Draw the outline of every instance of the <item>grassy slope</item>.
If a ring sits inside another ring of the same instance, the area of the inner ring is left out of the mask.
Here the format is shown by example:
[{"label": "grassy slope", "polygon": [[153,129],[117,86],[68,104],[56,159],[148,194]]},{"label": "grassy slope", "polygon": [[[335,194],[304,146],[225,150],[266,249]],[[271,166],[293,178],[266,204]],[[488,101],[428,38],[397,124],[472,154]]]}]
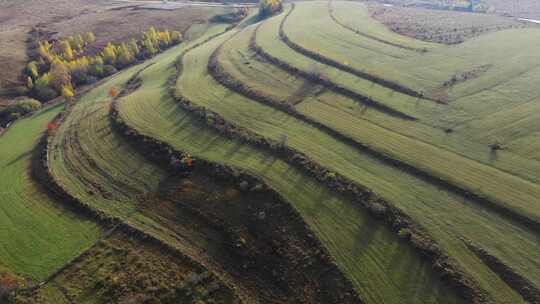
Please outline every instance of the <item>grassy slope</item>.
[{"label": "grassy slope", "polygon": [[[533,204],[535,198],[540,197],[540,186],[488,166],[451,152],[397,133],[385,128],[345,113],[332,105],[342,100],[352,102],[346,98],[330,93],[325,93],[315,97],[311,96],[298,107],[300,111],[334,129],[374,148],[382,153],[390,155],[425,171],[449,181],[463,188],[472,190],[483,195],[502,202],[506,206],[531,218],[540,219],[540,207]],[[247,49],[253,29],[249,29],[227,41],[220,57],[220,62],[225,69],[244,82],[262,92],[287,101],[299,91],[297,82],[284,81],[278,90],[283,97],[275,95],[275,86],[267,86],[268,78],[275,83],[280,79],[290,79],[294,77],[268,64],[254,60],[246,60],[250,55]],[[259,75],[262,70],[271,72],[264,75]],[[287,82],[292,84],[287,88]],[[401,124],[401,119],[395,123]]]},{"label": "grassy slope", "polygon": [[[170,240],[170,234],[164,233],[166,229],[140,211],[138,207],[141,195],[159,190],[159,184],[167,178],[166,172],[154,164],[148,161],[121,136],[113,131],[108,117],[111,99],[107,94],[112,87],[120,88],[134,73],[147,66],[160,60],[173,61],[181,50],[186,48],[188,44],[182,44],[167,51],[144,63],[121,72],[105,83],[90,91],[76,104],[63,125],[59,127],[53,141],[55,148],[51,153],[50,166],[53,173],[63,186],[72,194],[93,207],[104,211],[108,214],[121,217],[137,227]],[[227,25],[218,24],[208,30],[205,35],[221,32]]]},{"label": "grassy slope", "polygon": [[[426,77],[431,80],[435,79],[438,85],[430,90],[438,94],[447,95],[452,102],[449,106],[429,109],[417,104],[410,114],[417,117],[430,124],[453,127],[468,137],[486,145],[494,141],[505,142],[537,132],[539,128],[530,128],[526,121],[518,122],[525,111],[514,110],[538,97],[539,90],[529,84],[540,76],[540,58],[534,54],[538,45],[532,37],[540,35],[540,29],[523,29],[502,31],[484,35],[454,47],[444,46],[436,47],[428,53],[412,55],[400,60],[383,56],[382,51],[392,47],[385,44],[383,50],[381,44],[359,36],[333,23],[325,12],[326,8],[323,2],[299,5],[286,29],[292,39],[295,32],[299,33],[306,27],[320,29],[318,36],[298,35],[298,41],[308,46],[312,42],[317,41],[315,48],[333,58],[362,66],[374,63],[376,69],[390,69],[386,78],[396,77],[397,82],[420,81]],[[397,36],[369,17],[364,5],[347,2],[334,2],[334,14],[353,28],[368,28],[371,35],[383,37]],[[491,65],[486,72],[473,79],[459,83],[448,89],[436,88],[455,74],[463,72],[485,65]],[[317,24],[306,23],[295,24],[294,17],[317,14],[320,18],[309,19]],[[376,61],[355,58],[366,53],[366,46],[370,48]],[[406,111],[401,102],[388,98],[382,98],[387,103]],[[495,132],[500,128],[521,128],[521,133]],[[498,121],[494,128],[492,117],[499,114],[505,116],[508,120]],[[411,53],[405,50],[401,50],[404,56]],[[520,153],[520,146],[516,146],[514,151]],[[403,75],[399,73],[411,73],[412,75]],[[489,56],[484,55],[489,49]],[[323,44],[318,43],[319,39]]]},{"label": "grassy slope", "polygon": [[439,45],[437,44],[414,39],[409,37],[397,34],[386,29],[385,25],[373,21],[367,8],[365,3],[350,3],[339,1],[334,1],[331,5],[333,8],[335,18],[341,23],[349,27],[357,30],[368,35],[370,35],[389,42],[412,48],[429,50],[433,48],[437,48]]},{"label": "grassy slope", "polygon": [[[416,220],[427,228],[443,245],[448,252],[474,273],[478,280],[497,297],[510,299],[516,295],[470,254],[459,239],[461,235],[478,241],[484,246],[492,248],[510,264],[527,273],[527,267],[521,268],[524,263],[531,265],[532,269],[538,269],[537,259],[530,256],[530,252],[537,251],[536,237],[531,233],[490,213],[473,203],[443,191],[412,176],[380,163],[308,125],[271,108],[262,105],[231,92],[217,84],[206,72],[206,61],[213,48],[217,47],[219,41],[215,41],[206,48],[197,49],[187,55],[184,60],[185,70],[191,72],[182,75],[177,86],[178,92],[197,103],[208,107],[220,113],[228,119],[268,137],[279,139],[280,134],[288,134],[288,144],[302,151],[320,163],[333,169],[367,186],[387,199],[396,203]],[[507,242],[518,242],[513,247],[499,248]],[[500,244],[501,234],[505,234],[509,237]],[[528,276],[539,279],[535,272],[529,272]],[[521,248],[522,254],[516,255],[515,248]],[[460,210],[460,214],[456,214],[454,210]],[[439,216],[445,213],[445,219]]]},{"label": "grassy slope", "polygon": [[[430,271],[407,246],[402,245],[391,232],[372,220],[346,200],[331,193],[319,183],[270,154],[238,142],[229,140],[210,130],[181,109],[168,95],[164,88],[168,75],[175,72],[170,67],[170,62],[163,61],[149,68],[142,73],[143,85],[140,89],[123,99],[120,109],[123,117],[130,125],[151,136],[169,142],[179,149],[187,151],[197,156],[243,168],[261,177],[277,190],[300,211],[304,218],[335,257],[339,265],[353,281],[363,297],[371,303],[396,303],[400,301],[428,303],[451,303],[456,302],[451,293],[444,289]],[[222,91],[207,87],[203,81],[197,90],[211,96],[220,96]],[[224,38],[211,42],[213,46]],[[187,66],[190,75],[195,71]],[[199,48],[208,52],[213,48]],[[200,63],[205,64],[204,59],[200,57]],[[409,273],[417,274],[412,278]]]},{"label": "grassy slope", "polygon": [[[406,108],[415,112],[417,116],[421,118],[419,123],[413,123],[391,118],[386,115],[380,115],[374,110],[362,109],[353,102],[340,102],[339,107],[360,118],[364,118],[410,137],[418,138],[422,141],[433,143],[440,147],[454,151],[469,158],[475,159],[503,170],[536,182],[540,181],[540,163],[526,159],[510,151],[498,151],[497,156],[497,162],[493,161],[486,143],[480,143],[467,132],[457,131],[448,136],[441,131],[447,127],[453,127],[457,121],[467,121],[473,119],[464,108],[453,103],[448,106],[436,105],[428,101],[415,101],[404,95],[363,80],[352,75],[318,63],[295,52],[286,46],[278,37],[278,28],[283,14],[266,21],[260,28],[257,35],[257,44],[267,52],[296,67],[305,70],[317,70],[330,79],[350,89],[392,104],[401,103],[407,104]],[[478,109],[481,104],[492,101],[488,95],[474,103]],[[505,104],[505,108],[513,105]],[[492,108],[484,106],[484,110]],[[513,103],[520,103],[519,99]]]},{"label": "grassy slope", "polygon": [[22,274],[37,280],[42,279],[87,248],[100,236],[101,230],[96,224],[63,208],[60,202],[55,201],[47,195],[43,191],[31,178],[29,171],[30,161],[32,150],[45,129],[48,122],[64,107],[60,104],[42,110],[30,117],[19,121],[0,138],[0,187],[3,191],[0,196],[0,238],[2,242],[0,249],[0,262],[16,273]]},{"label": "grassy slope", "polygon": [[[297,10],[291,14],[292,23],[287,24],[286,31],[292,40],[310,49],[317,49],[323,54],[340,62],[349,61],[352,66],[369,71],[384,78],[389,79],[429,92],[433,92],[446,80],[456,73],[467,70],[474,66],[480,66],[486,64],[495,64],[494,68],[477,80],[469,83],[475,85],[474,88],[463,86],[454,90],[451,100],[472,90],[488,88],[500,80],[501,76],[508,79],[539,64],[539,57],[531,54],[531,50],[537,50],[538,42],[532,38],[540,35],[540,30],[535,29],[515,30],[502,31],[482,36],[455,47],[441,47],[425,54],[409,55],[403,51],[399,52],[390,46],[366,39],[361,39],[353,33],[332,22],[328,14],[326,2],[307,2],[298,5]],[[346,8],[351,10],[361,8],[353,5]],[[488,57],[485,52],[486,48],[490,50]],[[306,20],[301,23],[293,20]],[[505,44],[499,44],[503,39]],[[312,18],[306,19],[306,15]]]},{"label": "grassy slope", "polygon": [[267,52],[301,69],[318,71],[330,79],[353,90],[369,96],[375,96],[380,100],[394,105],[403,103],[408,111],[412,111],[421,118],[420,123],[412,123],[390,117],[373,110],[362,107],[349,100],[342,99],[338,102],[331,103],[336,107],[348,112],[358,118],[365,119],[408,136],[419,139],[456,152],[469,158],[475,159],[521,176],[534,181],[539,181],[540,163],[533,162],[506,151],[499,151],[497,163],[493,163],[486,146],[471,140],[464,140],[465,134],[459,132],[459,137],[455,136],[457,132],[450,136],[442,132],[443,127],[453,126],[455,121],[460,121],[470,119],[467,113],[459,108],[454,110],[441,105],[435,105],[431,102],[413,100],[405,95],[386,89],[372,83],[353,77],[352,75],[318,63],[299,54],[288,48],[278,37],[278,27],[283,15],[269,19],[264,23],[258,31],[257,42]]}]

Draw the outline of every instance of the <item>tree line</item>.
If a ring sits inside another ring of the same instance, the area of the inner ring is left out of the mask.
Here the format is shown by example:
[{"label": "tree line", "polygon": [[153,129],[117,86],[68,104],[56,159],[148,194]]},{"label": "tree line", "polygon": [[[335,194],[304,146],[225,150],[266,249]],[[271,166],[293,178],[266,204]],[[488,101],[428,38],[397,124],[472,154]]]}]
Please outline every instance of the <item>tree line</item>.
[{"label": "tree line", "polygon": [[95,83],[99,79],[106,77],[115,73],[119,70],[142,60],[149,58],[171,46],[182,42],[181,32],[164,30],[159,32],[153,26],[146,31],[142,32],[138,39],[133,38],[130,42],[115,43],[109,42],[97,55],[87,55],[87,49],[95,40],[95,36],[91,31],[81,36],[80,34],[52,42],[42,40],[38,44],[38,59],[28,63],[26,70],[26,84],[31,96],[41,101],[47,101],[61,95],[67,98],[74,96],[74,88],[80,85]]}]

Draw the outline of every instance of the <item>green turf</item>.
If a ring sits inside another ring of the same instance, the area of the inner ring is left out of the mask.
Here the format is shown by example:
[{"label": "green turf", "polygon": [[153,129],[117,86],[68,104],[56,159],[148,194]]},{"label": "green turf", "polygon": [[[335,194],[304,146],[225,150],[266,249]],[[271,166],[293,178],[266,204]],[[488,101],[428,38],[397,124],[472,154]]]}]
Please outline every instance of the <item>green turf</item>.
[{"label": "green turf", "polygon": [[[156,62],[174,62],[179,52],[187,47],[189,42],[175,47],[142,64],[130,68],[119,73],[104,83],[91,90],[82,97],[73,108],[63,124],[57,130],[52,143],[54,147],[49,161],[52,173],[60,183],[68,192],[93,208],[103,211],[109,215],[120,217],[136,227],[147,231],[162,238],[170,239],[164,228],[139,210],[140,198],[146,194],[158,191],[160,185],[168,176],[164,170],[148,160],[128,143],[121,135],[113,131],[109,117],[109,112],[111,104],[110,89],[114,87],[120,89],[134,73]],[[210,25],[210,27],[202,37],[195,40],[201,39],[224,30],[225,24]]]},{"label": "green turf", "polygon": [[[354,91],[374,98],[382,103],[416,118],[426,124],[439,128],[452,128],[467,138],[487,146],[495,141],[505,143],[516,139],[503,132],[497,134],[488,123],[470,124],[477,120],[489,120],[490,116],[496,114],[505,115],[514,121],[519,119],[520,113],[509,109],[528,103],[540,94],[530,83],[538,77],[540,60],[534,51],[537,47],[536,40],[527,39],[540,34],[539,29],[520,29],[508,30],[487,34],[468,41],[457,46],[440,46],[425,54],[412,54],[408,51],[387,45],[383,46],[408,54],[406,59],[389,59],[375,51],[369,51],[376,60],[367,60],[355,58],[368,51],[361,47],[366,44],[373,48],[378,43],[362,37],[336,24],[330,19],[325,2],[299,3],[285,25],[286,32],[296,42],[303,42],[308,49],[310,43],[315,43],[315,51],[329,52],[328,56],[339,62],[361,65],[374,63],[379,70],[388,68],[390,77],[382,77],[407,84],[409,79],[421,81],[425,78],[438,83],[431,89],[437,97],[450,100],[450,105],[436,105],[429,101],[412,98],[372,83],[304,57],[290,49],[279,40],[277,30],[282,16],[273,18],[261,27],[258,42],[267,52],[304,70],[314,69],[337,83]],[[443,82],[449,80],[452,76],[482,66],[490,67],[478,77],[459,83],[449,89],[440,88]],[[335,2],[336,14],[348,7],[352,10],[359,9],[356,4],[345,2]],[[358,22],[362,24],[373,23],[383,36],[389,34],[373,20],[368,18]],[[319,14],[322,18],[309,18],[310,22],[295,24],[296,20],[304,20],[303,15]],[[306,31],[306,35],[297,35],[298,41],[294,39],[294,32],[300,33],[307,29],[303,27],[317,28],[317,31]],[[342,43],[352,43],[352,46],[343,46],[338,43],[331,43],[335,38]],[[526,152],[522,153],[519,145],[512,152],[527,156]],[[520,136],[537,131],[525,129]],[[496,128],[512,127],[502,122]],[[334,51],[341,54],[337,57],[332,57]],[[444,74],[443,76],[431,75],[431,73]]]},{"label": "green turf", "polygon": [[47,123],[63,109],[63,105],[59,104],[55,106],[50,106],[29,117],[14,124],[0,139],[0,187],[1,191],[0,200],[0,237],[2,241],[0,247],[0,263],[6,266],[9,270],[36,280],[43,279],[65,263],[89,247],[101,235],[101,229],[93,222],[86,218],[78,216],[63,207],[62,202],[57,201],[44,193],[44,189],[37,185],[30,175],[32,151],[40,137],[46,129]]},{"label": "green turf", "polygon": [[[279,192],[300,211],[304,218],[337,260],[339,265],[351,279],[362,295],[369,303],[398,303],[402,301],[414,303],[453,303],[457,301],[441,284],[435,277],[427,265],[423,264],[409,247],[399,241],[389,230],[372,220],[348,201],[331,193],[319,183],[269,153],[238,142],[229,140],[210,130],[181,109],[168,95],[164,87],[168,75],[175,72],[164,63],[155,65],[142,72],[143,84],[141,88],[123,99],[120,108],[122,116],[129,124],[148,135],[168,142],[180,149],[210,160],[224,163],[245,169],[261,177]],[[205,86],[205,81],[201,81],[197,90],[204,94],[221,98],[221,92]],[[197,70],[186,65],[186,75],[196,75]],[[222,37],[208,44],[214,46],[227,37]],[[201,65],[205,64],[204,58],[197,59]],[[411,277],[406,273],[417,273],[417,276]],[[199,48],[207,51],[213,48]]]},{"label": "green turf", "polygon": [[[477,138],[472,129],[465,127],[461,129],[455,127],[459,124],[482,116],[482,112],[503,110],[522,103],[519,99],[513,101],[492,99],[492,93],[486,92],[482,98],[470,97],[471,101],[465,107],[456,102],[446,105],[437,105],[430,101],[413,99],[404,95],[356,77],[350,74],[322,64],[301,55],[286,46],[278,37],[278,28],[284,14],[265,21],[257,32],[257,43],[266,52],[302,70],[318,72],[337,83],[363,95],[371,96],[382,102],[419,118],[418,123],[409,122],[383,115],[376,110],[363,108],[350,101],[335,101],[336,106],[358,117],[366,119],[410,137],[417,138],[422,141],[429,142],[467,157],[498,168],[514,175],[520,176],[534,182],[540,181],[540,163],[518,155],[519,151],[512,150],[498,151],[496,162],[490,154],[488,144],[494,141],[489,138]],[[518,81],[511,87],[526,92],[526,88],[523,82]],[[441,131],[447,128],[454,128],[454,132],[449,135]],[[506,141],[502,138],[498,138],[501,143]],[[490,102],[490,106],[484,105]]]},{"label": "green turf", "polygon": [[[534,234],[524,227],[508,221],[461,197],[454,195],[392,167],[387,166],[363,154],[316,129],[281,112],[247,99],[224,88],[215,82],[206,72],[206,62],[213,49],[219,45],[220,41],[214,41],[204,48],[195,49],[184,58],[184,69],[190,73],[182,74],[177,85],[178,93],[225,116],[229,120],[266,136],[277,139],[283,134],[287,134],[289,145],[305,153],[316,161],[368,187],[400,207],[426,228],[463,267],[470,270],[482,285],[500,299],[515,299],[515,294],[495,276],[464,249],[459,237],[465,237],[477,240],[484,246],[494,249],[501,258],[535,280],[539,279],[534,271],[529,272],[523,263],[529,264],[532,269],[537,269],[538,263],[529,254],[538,250]],[[515,255],[515,248],[522,248],[527,254]],[[500,248],[509,242],[517,242],[515,246]],[[501,234],[509,235],[503,242]],[[460,210],[459,215],[453,210]]]},{"label": "green turf", "polygon": [[[347,61],[350,65],[386,79],[392,80],[433,95],[445,81],[455,74],[475,66],[490,64],[495,65],[489,71],[477,79],[465,83],[454,88],[450,95],[450,101],[472,92],[484,90],[492,87],[502,80],[508,80],[539,65],[540,57],[531,53],[539,47],[536,37],[540,35],[540,29],[526,29],[508,30],[491,33],[472,39],[454,47],[440,47],[424,54],[410,54],[402,50],[372,40],[364,39],[332,22],[328,13],[326,1],[300,3],[291,15],[290,23],[285,24],[286,33],[292,40],[309,49],[316,50],[322,54],[339,62]],[[335,10],[355,9],[354,4],[338,6]]]},{"label": "green turf", "polygon": [[[219,58],[219,62],[226,72],[255,89],[284,102],[297,99],[306,100],[298,106],[299,111],[333,129],[373,148],[381,153],[395,158],[458,186],[490,198],[499,204],[527,217],[540,221],[540,207],[530,203],[540,196],[540,186],[484,164],[452,152],[406,136],[346,113],[335,104],[342,102],[352,104],[352,100],[330,93],[324,93],[317,96],[312,96],[318,89],[308,83],[303,96],[299,96],[302,89],[302,81],[278,69],[270,64],[250,59],[253,55],[248,50],[249,39],[253,33],[253,29],[247,29],[223,45]],[[265,75],[259,71],[268,71]],[[534,121],[534,116],[527,120]],[[440,137],[442,130],[437,130]],[[401,120],[395,120],[400,124]]]}]

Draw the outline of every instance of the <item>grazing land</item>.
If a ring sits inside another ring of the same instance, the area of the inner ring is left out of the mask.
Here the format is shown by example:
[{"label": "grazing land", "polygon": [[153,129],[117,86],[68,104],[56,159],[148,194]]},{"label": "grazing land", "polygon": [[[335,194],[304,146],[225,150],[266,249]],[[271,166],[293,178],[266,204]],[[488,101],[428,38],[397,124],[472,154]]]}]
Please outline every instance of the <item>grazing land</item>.
[{"label": "grazing land", "polygon": [[29,169],[31,165],[33,152],[42,133],[45,132],[47,123],[63,109],[60,103],[42,110],[30,117],[22,120],[16,124],[0,137],[0,148],[2,152],[0,158],[0,183],[1,187],[0,206],[0,217],[3,228],[0,233],[3,241],[0,250],[0,263],[10,272],[25,276],[34,280],[41,280],[57,269],[91,245],[100,235],[102,231],[99,227],[87,218],[78,215],[50,197],[43,188],[32,179]]},{"label": "grazing land", "polygon": [[[181,43],[84,88],[74,96],[67,95],[10,125],[0,136],[0,222],[9,224],[0,233],[0,299],[12,303],[325,303],[399,304],[404,303],[540,303],[540,88],[534,85],[540,77],[540,28],[492,12],[509,9],[493,1],[430,1],[392,1],[404,7],[344,1],[261,2],[262,11],[219,5],[147,11],[140,6],[154,3],[127,1],[117,3],[85,2],[84,7],[62,3],[69,13],[59,12],[64,19],[46,10],[38,26],[29,21],[19,28],[36,28],[35,37],[59,38],[90,30],[101,33],[88,49],[98,51],[109,40],[123,42],[147,27],[178,29],[184,37]],[[32,51],[20,42],[20,67],[25,65]],[[24,13],[15,2],[3,1],[0,5]]]}]

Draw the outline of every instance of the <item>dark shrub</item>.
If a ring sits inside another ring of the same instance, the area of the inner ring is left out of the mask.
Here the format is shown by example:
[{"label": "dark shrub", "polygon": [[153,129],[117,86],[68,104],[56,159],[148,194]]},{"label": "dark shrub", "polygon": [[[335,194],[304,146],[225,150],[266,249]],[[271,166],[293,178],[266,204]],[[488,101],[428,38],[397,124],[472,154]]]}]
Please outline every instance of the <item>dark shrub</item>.
[{"label": "dark shrub", "polygon": [[103,76],[106,77],[114,74],[117,73],[118,70],[113,66],[111,65],[105,65],[103,69]]}]

